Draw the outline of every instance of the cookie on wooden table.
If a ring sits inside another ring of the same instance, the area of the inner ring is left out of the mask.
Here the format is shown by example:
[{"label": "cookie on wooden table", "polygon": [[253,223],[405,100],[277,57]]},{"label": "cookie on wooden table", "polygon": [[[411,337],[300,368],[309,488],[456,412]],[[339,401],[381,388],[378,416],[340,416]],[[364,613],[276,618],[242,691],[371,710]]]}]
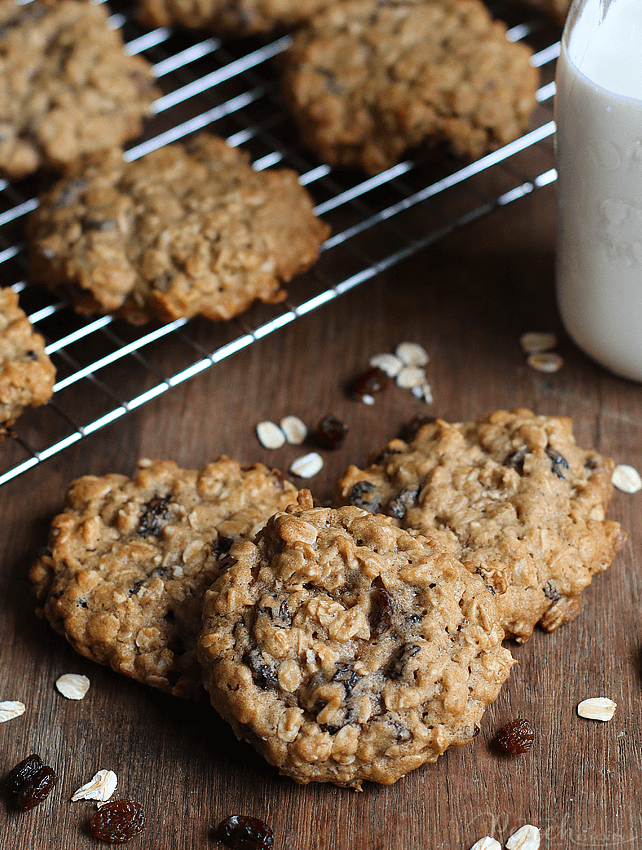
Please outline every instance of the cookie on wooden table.
[{"label": "cookie on wooden table", "polygon": [[141,57],[126,55],[120,33],[108,26],[108,8],[79,0],[35,0],[29,3],[0,0],[0,173],[9,178],[21,178],[43,167],[61,169],[83,155],[118,146],[139,134],[143,117],[147,115],[156,94],[151,66]]},{"label": "cookie on wooden table", "polygon": [[272,514],[296,500],[296,489],[276,472],[260,464],[244,467],[223,456],[199,472],[181,469],[174,462],[142,461],[133,480],[124,475],[85,476],[73,482],[66,497],[64,511],[52,523],[47,550],[42,553],[29,573],[37,594],[40,614],[81,654],[141,682],[182,697],[197,697],[201,688],[201,676],[196,657],[196,641],[200,631],[203,595],[218,575],[231,544],[255,534]]},{"label": "cookie on wooden table", "polygon": [[474,158],[505,144],[525,131],[535,104],[539,73],[530,63],[531,51],[526,45],[507,41],[505,24],[493,20],[481,0],[352,0],[335,4],[315,16],[294,35],[292,46],[283,54],[283,92],[305,142],[323,161],[335,165],[359,166],[373,174],[394,165],[405,152],[418,147],[433,147],[446,143],[455,154]]},{"label": "cookie on wooden table", "polygon": [[314,264],[329,227],[314,215],[312,200],[292,169],[254,171],[246,155],[213,135],[203,134],[190,141],[161,148],[133,162],[125,162],[118,151],[85,161],[40,198],[40,205],[31,215],[26,229],[31,243],[30,268],[33,279],[47,286],[64,286],[77,310],[84,312],[113,312],[135,323],[201,315],[214,320],[228,319],[248,308],[255,299],[273,303],[286,295],[279,285]]},{"label": "cookie on wooden table", "polygon": [[230,551],[231,566],[206,594],[199,651],[204,683],[218,712],[280,772],[303,784],[315,781],[359,789],[365,779],[389,785],[426,762],[433,762],[450,746],[463,744],[474,738],[486,706],[495,699],[514,662],[509,651],[501,647],[503,633],[492,597],[481,581],[455,561],[434,532],[425,538],[412,536],[386,519],[356,508],[313,508],[302,490],[299,507],[273,516],[254,542],[237,543]]},{"label": "cookie on wooden table", "polygon": [[45,351],[45,345],[42,336],[35,332],[27,316],[19,306],[18,296],[11,288],[0,288],[0,438],[4,435],[5,431],[28,406],[38,406],[47,402],[52,396],[55,377],[55,368]]},{"label": "cookie on wooden table", "polygon": [[611,482],[612,461],[591,450],[577,447],[569,418],[540,416],[522,408],[512,412],[500,411],[474,422],[451,424],[441,420],[422,426],[413,441],[392,440],[364,470],[351,465],[337,486],[336,502],[353,504],[373,512],[388,514],[402,527],[423,534],[438,528],[449,537],[452,554],[474,573],[479,574],[495,595],[503,628],[520,642],[527,640],[538,622],[547,632],[574,618],[581,609],[581,593],[595,574],[606,569],[626,539],[618,523],[604,519],[613,489]]},{"label": "cookie on wooden table", "polygon": [[207,29],[217,34],[241,37],[265,33],[277,28],[289,28],[308,20],[313,14],[336,0],[138,0],[138,18],[144,25],[156,27],[178,26]]}]

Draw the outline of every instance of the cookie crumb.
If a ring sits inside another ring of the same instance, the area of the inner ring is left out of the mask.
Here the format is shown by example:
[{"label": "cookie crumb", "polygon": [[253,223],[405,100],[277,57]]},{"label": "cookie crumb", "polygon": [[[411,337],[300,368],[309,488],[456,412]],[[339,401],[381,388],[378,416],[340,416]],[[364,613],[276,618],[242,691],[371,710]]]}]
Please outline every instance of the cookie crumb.
[{"label": "cookie crumb", "polygon": [[256,434],[262,446],[267,449],[274,450],[282,447],[286,441],[286,436],[282,429],[274,423],[266,420],[258,423],[256,427]]},{"label": "cookie crumb", "polygon": [[552,352],[537,352],[529,355],[527,359],[528,365],[539,371],[547,373],[552,373],[556,372],[563,366],[564,362],[563,358],[559,354]]},{"label": "cookie crumb", "polygon": [[638,492],[642,487],[642,478],[636,469],[632,466],[624,464],[620,464],[615,467],[611,479],[612,484],[618,489],[626,493],[632,494]]},{"label": "cookie crumb", "polygon": [[580,702],[577,708],[578,715],[584,718],[598,720],[605,722],[611,720],[614,715],[617,705],[614,701],[605,697],[598,697],[584,700]]},{"label": "cookie crumb", "polygon": [[301,445],[306,439],[308,432],[306,425],[298,416],[290,415],[281,419],[279,425],[288,443],[292,445]]},{"label": "cookie crumb", "polygon": [[429,356],[424,348],[420,344],[412,342],[403,342],[397,346],[395,353],[396,357],[406,366],[425,366],[429,361]]},{"label": "cookie crumb", "polygon": [[497,840],[489,836],[483,838],[478,840],[469,850],[501,850],[501,846]]},{"label": "cookie crumb", "polygon": [[56,689],[66,698],[72,700],[80,700],[84,698],[90,686],[90,680],[86,676],[79,674],[64,674],[56,680]]},{"label": "cookie crumb", "polygon": [[291,474],[303,478],[310,478],[314,476],[323,468],[324,462],[321,456],[315,451],[294,460],[290,467]]},{"label": "cookie crumb", "polygon": [[0,723],[3,723],[22,715],[26,711],[26,706],[21,701],[0,701]]},{"label": "cookie crumb", "polygon": [[117,785],[117,777],[114,771],[102,769],[95,774],[90,781],[79,788],[71,797],[71,801],[86,800],[95,800],[103,803],[110,799]]},{"label": "cookie crumb", "polygon": [[507,850],[538,850],[540,843],[540,829],[531,825],[524,825],[511,835],[506,842],[506,846]]},{"label": "cookie crumb", "polygon": [[557,345],[557,337],[555,333],[551,332],[526,332],[520,336],[520,344],[523,351],[529,354],[549,351]]},{"label": "cookie crumb", "polygon": [[371,357],[369,361],[369,365],[374,368],[378,368],[387,374],[389,377],[394,378],[399,372],[403,368],[404,364],[397,356],[387,353],[381,353]]}]

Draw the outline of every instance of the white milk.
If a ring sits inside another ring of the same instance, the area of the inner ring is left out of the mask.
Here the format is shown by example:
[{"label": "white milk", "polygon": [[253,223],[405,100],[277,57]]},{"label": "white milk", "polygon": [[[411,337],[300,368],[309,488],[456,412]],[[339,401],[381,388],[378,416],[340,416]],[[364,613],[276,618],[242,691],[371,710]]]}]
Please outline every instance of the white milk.
[{"label": "white milk", "polygon": [[642,0],[585,0],[572,26],[574,7],[567,25],[557,72],[556,121],[557,188],[559,219],[557,266],[557,299],[563,322],[575,342],[597,361],[619,375],[642,382]]}]

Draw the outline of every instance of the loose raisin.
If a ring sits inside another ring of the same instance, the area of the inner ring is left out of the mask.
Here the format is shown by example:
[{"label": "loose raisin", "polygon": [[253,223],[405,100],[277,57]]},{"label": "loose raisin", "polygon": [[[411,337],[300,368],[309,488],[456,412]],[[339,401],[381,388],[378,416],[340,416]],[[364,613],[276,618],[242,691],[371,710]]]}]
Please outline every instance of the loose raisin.
[{"label": "loose raisin", "polygon": [[126,799],[119,799],[105,804],[92,815],[89,824],[91,832],[96,839],[111,843],[126,843],[144,830],[147,821],[140,804],[134,801]]},{"label": "loose raisin", "polygon": [[270,850],[273,846],[273,831],[265,822],[257,818],[239,815],[233,815],[227,817],[220,823],[215,832],[216,840],[222,842],[234,850]]},{"label": "loose raisin", "polygon": [[14,795],[18,793],[25,782],[34,778],[44,765],[40,757],[36,754],[31,754],[12,769],[3,782],[4,787],[7,792]]},{"label": "loose raisin", "polygon": [[381,392],[386,389],[389,383],[389,378],[385,372],[377,367],[372,367],[355,379],[352,385],[352,392],[358,398],[368,395],[372,395]]},{"label": "loose raisin", "polygon": [[21,811],[26,811],[33,808],[43,801],[44,801],[58,781],[58,776],[52,767],[43,765],[34,776],[26,780],[15,794],[15,803],[17,808]]},{"label": "loose raisin", "polygon": [[504,725],[499,731],[494,740],[493,744],[496,749],[511,754],[519,754],[527,752],[531,748],[534,738],[534,731],[529,721],[521,718],[517,718]]},{"label": "loose raisin", "polygon": [[349,429],[347,424],[332,414],[328,414],[321,419],[317,427],[316,436],[317,443],[323,448],[332,450],[340,447],[343,443]]}]

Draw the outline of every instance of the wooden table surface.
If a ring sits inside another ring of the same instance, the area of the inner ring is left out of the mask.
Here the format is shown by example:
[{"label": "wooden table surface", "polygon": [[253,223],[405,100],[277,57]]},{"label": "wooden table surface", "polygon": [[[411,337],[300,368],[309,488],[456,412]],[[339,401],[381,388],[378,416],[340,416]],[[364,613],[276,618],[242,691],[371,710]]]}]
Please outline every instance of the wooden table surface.
[{"label": "wooden table surface", "polygon": [[[133,472],[138,457],[170,458],[186,468],[199,468],[223,452],[243,462],[261,461],[285,470],[300,450],[290,446],[270,453],[258,444],[254,430],[257,421],[295,414],[312,426],[328,411],[346,420],[351,430],[341,450],[324,453],[325,467],[309,484],[318,500],[328,500],[335,480],[350,461],[360,463],[423,407],[408,391],[392,387],[370,407],[352,400],[345,391],[347,381],[364,370],[369,357],[407,340],[421,342],[430,353],[429,376],[435,399],[426,412],[454,421],[471,419],[498,408],[528,407],[540,414],[572,416],[579,443],[642,469],[642,388],[606,373],[579,352],[560,328],[553,291],[554,193],[550,186],[493,214],[161,396],[0,488],[0,699],[24,701],[26,714],[0,726],[0,774],[33,751],[60,773],[60,784],[43,804],[26,815],[0,809],[0,847],[4,850],[80,849],[100,846],[86,831],[93,803],[70,801],[71,793],[102,767],[115,770],[120,780],[117,795],[139,799],[148,814],[147,832],[128,845],[139,850],[186,850],[215,847],[210,828],[230,813],[248,814],[267,820],[275,830],[275,850],[466,850],[486,834],[501,841],[527,822],[541,828],[544,849],[636,847],[642,843],[642,731],[639,616],[642,494],[615,493],[610,514],[625,527],[629,540],[610,568],[586,590],[581,617],[550,635],[537,631],[525,646],[510,645],[518,662],[495,703],[487,710],[479,737],[390,786],[367,784],[362,794],[326,785],[297,786],[261,760],[247,744],[238,742],[204,699],[198,706],[170,698],[80,657],[36,615],[26,573],[72,478],[88,473]],[[554,375],[529,369],[517,339],[528,330],[555,330],[566,365]],[[488,745],[499,726],[518,715],[529,719],[537,733],[531,752],[517,757],[499,757]],[[609,696],[618,704],[614,719],[607,724],[578,718],[576,704],[590,696]],[[80,702],[67,701],[53,688],[56,678],[66,672],[84,673],[92,680],[88,695]]]}]

